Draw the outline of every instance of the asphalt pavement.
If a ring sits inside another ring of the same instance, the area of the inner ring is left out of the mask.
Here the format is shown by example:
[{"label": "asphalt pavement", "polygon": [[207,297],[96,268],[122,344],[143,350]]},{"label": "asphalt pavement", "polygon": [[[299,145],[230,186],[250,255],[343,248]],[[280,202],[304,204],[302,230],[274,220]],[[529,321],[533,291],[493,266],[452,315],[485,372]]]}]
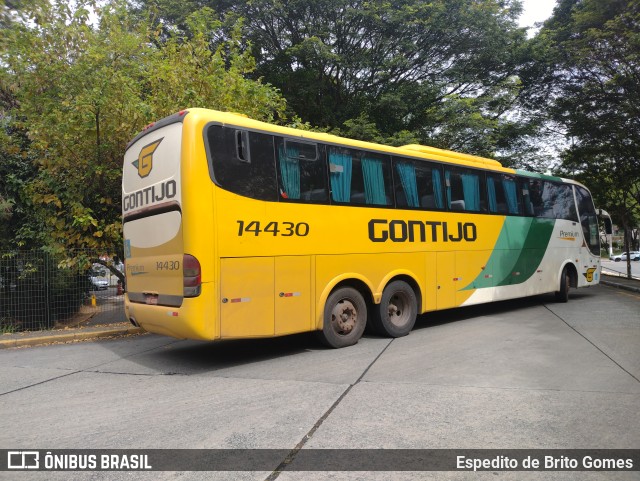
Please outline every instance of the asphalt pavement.
[{"label": "asphalt pavement", "polygon": [[[28,331],[16,333],[8,333],[0,335],[0,349],[70,342],[88,341],[96,339],[111,338],[145,333],[143,329],[134,326],[125,318],[123,300],[121,298],[116,308],[100,312],[77,325],[62,327],[56,329],[36,331]],[[640,293],[640,280],[610,275],[602,275],[601,283],[610,286],[633,292]]]},{"label": "asphalt pavement", "polygon": [[[334,449],[390,450],[437,449],[636,449],[640,446],[640,308],[640,295],[605,285],[573,292],[569,303],[557,303],[551,294],[421,315],[411,335],[393,340],[366,334],[356,346],[335,350],[323,347],[309,334],[270,339],[251,339],[214,343],[180,340],[154,335],[132,336],[113,340],[44,346],[34,349],[3,349],[0,354],[0,449],[68,449],[283,449],[295,462],[301,458],[300,451]],[[180,480],[239,479],[271,481],[326,480],[456,480],[460,479],[638,481],[638,471],[628,472],[422,472],[354,471],[308,472],[277,468],[285,456],[262,472],[194,472],[188,469],[140,473],[102,472],[0,473],[0,479],[68,480]]]}]

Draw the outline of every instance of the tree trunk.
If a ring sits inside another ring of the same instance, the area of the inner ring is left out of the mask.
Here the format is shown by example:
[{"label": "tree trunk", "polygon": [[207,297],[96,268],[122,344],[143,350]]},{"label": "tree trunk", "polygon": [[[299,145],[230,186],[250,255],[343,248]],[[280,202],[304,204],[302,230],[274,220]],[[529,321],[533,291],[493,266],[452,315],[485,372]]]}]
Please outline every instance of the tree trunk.
[{"label": "tree trunk", "polygon": [[630,230],[628,224],[625,219],[624,226],[624,250],[627,254],[626,260],[627,274],[627,278],[632,279],[631,263],[631,259],[630,252],[631,252],[630,245]]}]

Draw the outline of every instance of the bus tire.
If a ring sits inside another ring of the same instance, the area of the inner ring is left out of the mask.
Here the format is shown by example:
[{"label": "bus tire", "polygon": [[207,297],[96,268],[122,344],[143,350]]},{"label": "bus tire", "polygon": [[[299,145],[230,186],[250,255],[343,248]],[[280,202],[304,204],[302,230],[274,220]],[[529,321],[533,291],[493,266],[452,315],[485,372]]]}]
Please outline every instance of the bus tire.
[{"label": "bus tire", "polygon": [[358,290],[350,287],[341,287],[332,292],[325,303],[323,329],[319,332],[321,341],[326,345],[333,348],[340,348],[356,344],[361,337],[365,329],[367,318],[367,306],[365,300]]},{"label": "bus tire", "polygon": [[404,336],[410,333],[414,326],[416,320],[418,307],[416,294],[409,284],[400,280],[389,283],[384,290],[380,304],[376,306],[372,318],[373,326],[378,334],[395,338]]},{"label": "bus tire", "polygon": [[562,271],[560,278],[560,283],[559,290],[555,292],[555,297],[558,302],[566,303],[569,299],[569,294],[571,278],[570,277],[569,271],[565,265]]}]

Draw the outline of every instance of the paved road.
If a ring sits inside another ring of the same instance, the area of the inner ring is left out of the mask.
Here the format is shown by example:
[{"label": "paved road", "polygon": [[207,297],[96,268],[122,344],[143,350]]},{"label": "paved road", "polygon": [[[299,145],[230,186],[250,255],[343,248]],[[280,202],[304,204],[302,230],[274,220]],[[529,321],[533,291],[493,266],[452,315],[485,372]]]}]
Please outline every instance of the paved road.
[{"label": "paved road", "polygon": [[[555,304],[549,296],[431,314],[420,319],[410,336],[394,340],[366,336],[356,346],[339,350],[323,349],[311,335],[211,344],[146,335],[117,340],[0,351],[0,448],[284,448],[416,448],[640,448],[640,295],[601,286],[574,293],[568,304]],[[306,473],[282,473],[277,480],[370,479],[539,479],[638,480],[638,473],[479,473]],[[212,479],[207,473],[20,473],[2,479]],[[271,472],[218,473],[215,479],[265,479]]]}]

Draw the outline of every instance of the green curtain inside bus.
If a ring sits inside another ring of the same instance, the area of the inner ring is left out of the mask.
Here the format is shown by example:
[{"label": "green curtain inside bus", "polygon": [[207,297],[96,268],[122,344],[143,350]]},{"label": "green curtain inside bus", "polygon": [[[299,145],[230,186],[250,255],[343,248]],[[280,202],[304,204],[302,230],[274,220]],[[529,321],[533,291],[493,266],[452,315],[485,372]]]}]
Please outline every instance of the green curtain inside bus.
[{"label": "green curtain inside bus", "polygon": [[300,160],[297,158],[299,154],[297,149],[289,147],[286,152],[283,146],[278,147],[280,170],[284,191],[282,194],[282,198],[293,199],[300,199]]},{"label": "green curtain inside bus", "polygon": [[351,193],[352,165],[352,159],[350,155],[332,151],[329,152],[330,175],[330,180],[332,195],[332,200],[338,202],[349,202]]},{"label": "green curtain inside bus", "polygon": [[464,196],[464,206],[465,210],[480,211],[480,177],[476,174],[461,174],[462,182],[462,192]]},{"label": "green curtain inside bus", "polygon": [[417,187],[415,166],[413,164],[405,163],[396,163],[396,169],[400,179],[403,191],[409,207],[419,207],[419,199]]},{"label": "green curtain inside bus", "polygon": [[489,211],[493,213],[497,212],[497,198],[495,188],[495,181],[491,176],[487,177],[488,199],[489,207]]},{"label": "green curtain inside bus", "polygon": [[441,174],[439,170],[433,168],[432,172],[433,192],[434,194],[436,207],[440,209],[444,208],[443,199],[443,194]]},{"label": "green curtain inside bus", "polygon": [[382,205],[387,205],[384,181],[382,161],[377,159],[367,158],[362,158],[362,168],[364,181],[365,195],[365,200],[367,204]]},{"label": "green curtain inside bus", "polygon": [[517,192],[516,183],[515,179],[503,179],[502,183],[504,190],[509,213],[512,214],[518,214],[518,209]]}]

